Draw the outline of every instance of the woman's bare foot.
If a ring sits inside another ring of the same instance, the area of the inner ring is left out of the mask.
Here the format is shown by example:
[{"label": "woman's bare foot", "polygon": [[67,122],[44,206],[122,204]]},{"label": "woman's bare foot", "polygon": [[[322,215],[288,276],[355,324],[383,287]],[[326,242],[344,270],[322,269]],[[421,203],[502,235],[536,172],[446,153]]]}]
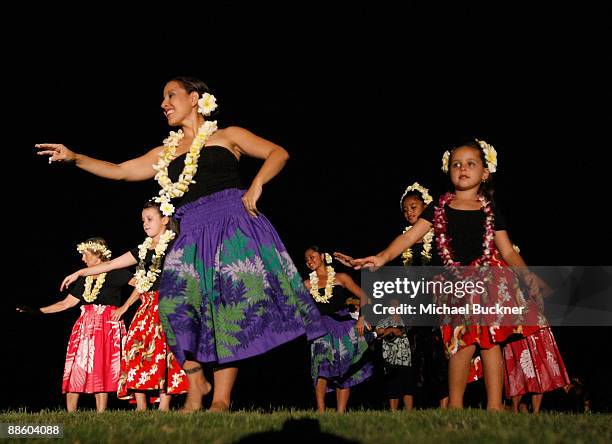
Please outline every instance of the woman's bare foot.
[{"label": "woman's bare foot", "polygon": [[202,398],[211,392],[212,386],[205,378],[201,366],[197,366],[189,369],[185,369],[185,371],[188,375],[189,379],[189,387],[185,403],[179,411],[181,413],[191,413],[202,409]]},{"label": "woman's bare foot", "polygon": [[229,411],[229,405],[223,402],[213,402],[210,408],[206,411],[211,412],[220,413]]}]

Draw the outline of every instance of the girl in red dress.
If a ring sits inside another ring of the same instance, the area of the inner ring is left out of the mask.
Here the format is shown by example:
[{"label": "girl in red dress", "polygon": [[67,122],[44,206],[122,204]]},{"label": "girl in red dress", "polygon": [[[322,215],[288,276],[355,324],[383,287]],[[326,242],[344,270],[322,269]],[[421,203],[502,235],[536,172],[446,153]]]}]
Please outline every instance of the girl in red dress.
[{"label": "girl in red dress", "polygon": [[[525,338],[520,339],[507,343],[503,348],[503,352],[505,367],[505,394],[507,398],[511,399],[513,412],[518,413],[522,396],[531,393],[531,402],[533,414],[539,413],[544,393],[552,391],[570,385],[570,380],[551,328],[547,327],[541,329]],[[514,247],[518,252],[518,247]]]},{"label": "girl in red dress", "polygon": [[142,210],[143,228],[148,237],[142,244],[117,258],[93,268],[84,268],[67,277],[62,285],[67,285],[80,276],[86,276],[92,273],[128,267],[139,264],[135,275],[136,289],[126,302],[112,313],[112,318],[118,320],[136,300],[141,299],[141,304],[133,319],[127,334],[117,394],[120,399],[136,399],[137,410],[147,410],[147,393],[159,394],[159,410],[169,410],[172,395],[186,393],[188,389],[188,379],[168,347],[165,334],[160,321],[157,286],[162,267],[162,260],[168,247],[178,230],[170,218],[161,214],[158,203],[148,202]]},{"label": "girl in red dress", "polygon": [[550,328],[544,328],[524,338],[509,343],[504,346],[503,351],[505,366],[505,388],[506,396],[512,400],[512,410],[518,413],[521,397],[528,393],[532,394],[532,412],[538,414],[544,393],[552,391],[570,384],[570,380],[553,334]]},{"label": "girl in red dress", "polygon": [[[69,294],[62,300],[51,305],[34,310],[45,314],[61,312],[81,303],[81,314],[75,323],[68,343],[62,388],[62,392],[66,394],[67,412],[76,412],[80,393],[95,394],[97,412],[105,411],[108,400],[108,393],[117,391],[120,371],[121,353],[125,340],[126,332],[123,320],[113,319],[111,315],[120,303],[121,295],[121,288],[131,280],[132,274],[125,270],[88,272],[87,278],[79,278],[69,290]],[[93,269],[107,262],[112,255],[103,238],[91,238],[77,246],[78,252],[82,254],[82,261],[87,265],[87,269]],[[19,306],[17,311],[29,311]]]},{"label": "girl in red dress", "polygon": [[[443,195],[436,204],[428,207],[409,231],[399,236],[384,250],[377,255],[355,260],[338,253],[338,257],[348,261],[356,268],[376,268],[382,266],[413,245],[434,226],[437,250],[443,265],[448,267],[471,266],[470,270],[479,270],[475,267],[485,266],[487,304],[498,303],[504,307],[523,306],[522,315],[486,315],[479,318],[455,316],[443,324],[443,337],[449,359],[449,408],[462,408],[464,395],[472,358],[476,350],[480,349],[487,395],[487,410],[502,410],[503,370],[503,360],[500,345],[515,335],[526,336],[539,330],[545,322],[525,299],[521,291],[517,277],[511,269],[502,267],[510,265],[515,268],[534,293],[539,290],[537,277],[528,271],[522,258],[513,248],[502,217],[491,200],[491,176],[497,169],[497,154],[494,148],[485,142],[476,140],[460,145],[444,154],[442,170],[448,174],[456,192]],[[452,295],[442,302],[448,306],[457,304],[457,299]],[[497,247],[502,259],[497,258],[494,253]],[[475,277],[462,274],[461,279]]]}]

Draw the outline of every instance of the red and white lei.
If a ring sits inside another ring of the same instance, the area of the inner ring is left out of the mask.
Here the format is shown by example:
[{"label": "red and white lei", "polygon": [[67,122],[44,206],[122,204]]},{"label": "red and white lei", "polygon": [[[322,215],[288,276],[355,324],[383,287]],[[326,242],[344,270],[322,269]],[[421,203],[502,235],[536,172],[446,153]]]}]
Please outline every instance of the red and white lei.
[{"label": "red and white lei", "polygon": [[[436,242],[439,254],[445,266],[461,266],[462,264],[457,261],[453,259],[453,252],[450,245],[452,240],[447,233],[447,227],[448,221],[445,206],[451,202],[455,196],[453,193],[446,193],[440,199],[434,210],[434,227],[437,234],[436,238]],[[463,264],[477,266],[490,265],[495,249],[494,236],[494,217],[492,205],[484,196],[479,196],[485,216],[485,231],[483,239],[483,253],[480,257],[470,264]]]}]

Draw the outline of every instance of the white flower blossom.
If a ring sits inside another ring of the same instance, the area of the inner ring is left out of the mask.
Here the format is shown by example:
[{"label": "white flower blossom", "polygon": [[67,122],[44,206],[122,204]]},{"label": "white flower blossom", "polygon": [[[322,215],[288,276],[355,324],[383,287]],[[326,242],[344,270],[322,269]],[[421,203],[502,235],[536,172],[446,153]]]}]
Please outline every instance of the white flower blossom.
[{"label": "white flower blossom", "polygon": [[442,162],[442,170],[444,173],[448,173],[449,169],[450,153],[451,152],[447,150],[443,155]]},{"label": "white flower blossom", "polygon": [[216,101],[216,97],[208,93],[204,93],[198,101],[198,112],[205,116],[209,116],[217,107]]}]

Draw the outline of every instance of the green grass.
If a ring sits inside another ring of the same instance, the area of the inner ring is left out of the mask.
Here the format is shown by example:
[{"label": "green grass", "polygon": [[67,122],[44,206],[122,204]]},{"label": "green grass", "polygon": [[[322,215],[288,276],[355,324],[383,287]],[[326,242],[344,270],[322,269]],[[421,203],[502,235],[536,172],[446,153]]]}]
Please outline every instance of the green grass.
[{"label": "green grass", "polygon": [[[341,415],[334,413],[319,415],[311,411],[280,411],[273,413],[261,413],[254,411],[241,411],[225,414],[200,413],[188,415],[176,413],[110,411],[100,415],[88,410],[71,415],[60,411],[44,411],[39,413],[9,412],[0,413],[0,423],[25,424],[64,424],[64,436],[62,442],[77,443],[165,442],[174,444],[198,442],[231,443],[247,438],[244,442],[281,442],[292,444],[307,442],[314,444],[326,442],[325,436],[344,442],[401,443],[427,442],[439,444],[477,442],[514,442],[523,444],[529,442],[556,442],[579,443],[612,442],[612,415],[602,414],[579,415],[552,413],[544,413],[538,416],[506,413],[490,413],[480,410],[448,411],[424,410],[407,413],[395,413],[363,410]],[[314,436],[318,429],[324,436]],[[47,439],[57,443],[57,439]]]}]

